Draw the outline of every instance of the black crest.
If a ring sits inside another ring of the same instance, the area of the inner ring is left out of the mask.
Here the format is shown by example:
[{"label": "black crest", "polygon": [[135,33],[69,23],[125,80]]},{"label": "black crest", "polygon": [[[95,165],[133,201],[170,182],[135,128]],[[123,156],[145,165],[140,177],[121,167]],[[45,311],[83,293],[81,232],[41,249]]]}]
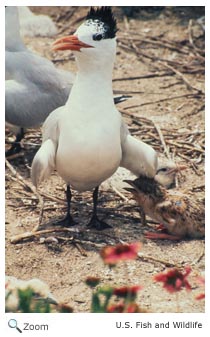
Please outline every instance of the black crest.
[{"label": "black crest", "polygon": [[97,22],[97,21],[102,23],[104,24],[104,28],[106,31],[105,37],[108,38],[114,38],[116,34],[117,30],[117,26],[116,21],[112,12],[111,7],[105,6],[101,6],[103,7],[97,8],[91,7],[90,10],[87,15],[86,20],[91,20]]}]

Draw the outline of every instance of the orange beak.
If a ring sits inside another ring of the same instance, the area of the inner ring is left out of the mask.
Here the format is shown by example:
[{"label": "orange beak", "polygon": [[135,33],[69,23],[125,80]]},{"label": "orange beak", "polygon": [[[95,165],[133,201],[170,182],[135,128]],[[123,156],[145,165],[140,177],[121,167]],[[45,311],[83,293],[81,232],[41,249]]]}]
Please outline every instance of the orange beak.
[{"label": "orange beak", "polygon": [[66,36],[58,39],[53,43],[53,47],[52,49],[56,51],[59,50],[67,50],[80,51],[82,47],[83,48],[93,48],[93,46],[87,44],[79,40],[77,36],[73,35],[69,35],[71,36]]}]

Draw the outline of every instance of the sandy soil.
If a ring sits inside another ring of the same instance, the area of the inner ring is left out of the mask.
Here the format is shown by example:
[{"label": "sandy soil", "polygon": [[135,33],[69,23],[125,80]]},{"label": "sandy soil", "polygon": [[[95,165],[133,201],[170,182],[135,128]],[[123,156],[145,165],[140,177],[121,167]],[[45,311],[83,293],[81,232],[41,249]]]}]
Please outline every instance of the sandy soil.
[{"label": "sandy soil", "polygon": [[[191,292],[182,291],[179,297],[179,312],[204,312],[204,301],[196,301],[195,296],[202,291],[196,282],[196,277],[204,272],[205,265],[204,254],[204,240],[162,241],[152,241],[144,238],[144,231],[152,228],[151,222],[146,226],[141,225],[138,209],[127,192],[122,191],[125,200],[116,193],[112,187],[102,186],[100,196],[99,215],[114,227],[100,232],[85,229],[92,210],[92,198],[89,192],[81,194],[74,192],[73,201],[73,215],[79,226],[71,233],[54,232],[29,239],[15,244],[11,244],[11,237],[30,230],[39,223],[40,207],[37,197],[26,184],[30,181],[30,166],[34,155],[38,147],[26,143],[40,144],[41,140],[40,130],[29,130],[24,140],[25,156],[10,161],[11,166],[24,178],[24,184],[12,174],[11,169],[6,168],[6,274],[22,279],[39,278],[48,284],[54,296],[61,302],[70,304],[76,312],[90,312],[91,292],[84,282],[87,276],[99,276],[104,284],[116,285],[139,284],[145,288],[139,292],[138,303],[151,312],[175,312],[177,308],[175,297],[162,290],[162,285],[153,282],[153,276],[171,266],[183,266],[190,265],[192,269],[189,279],[193,287]],[[122,92],[133,95],[131,99],[123,103],[119,107],[132,133],[154,146],[160,152],[165,152],[158,133],[154,139],[156,124],[162,130],[164,137],[171,135],[172,143],[167,143],[170,152],[177,162],[185,162],[189,167],[179,179],[180,187],[204,195],[204,94],[203,56],[199,49],[203,47],[203,32],[195,21],[202,13],[189,10],[181,11],[168,9],[158,12],[142,11],[132,18],[126,19],[119,8],[114,8],[119,24],[117,56],[113,76],[113,87],[116,92]],[[64,196],[65,184],[55,172],[51,178],[40,187],[39,191],[44,198],[44,212],[41,229],[52,229],[58,219],[64,215],[66,207]],[[127,242],[138,241],[144,242],[141,250],[143,257],[129,263],[120,265],[116,270],[109,270],[102,262],[98,253],[104,245],[118,243],[121,239]],[[31,7],[38,13],[48,13],[57,23],[60,35],[73,32],[86,12],[86,8],[82,7],[69,16],[72,7]],[[55,62],[58,67],[76,72],[75,60],[67,53],[56,53],[49,50],[54,38],[25,38],[25,41],[28,47]],[[193,19],[192,31],[194,47],[189,45],[189,19]],[[115,182],[115,187],[122,192],[120,176]],[[190,138],[191,147],[187,151],[184,146]],[[12,136],[6,133],[6,141],[10,140]],[[182,146],[179,142],[179,132],[182,139]],[[146,78],[131,79],[144,75]],[[173,69],[179,71],[183,74],[174,73]],[[131,41],[138,47],[132,48]],[[52,237],[57,238],[57,242],[53,242]],[[165,67],[165,63],[174,68]],[[148,118],[151,122],[140,118]],[[43,237],[48,238],[44,243]],[[149,78],[148,74],[155,75]]]}]

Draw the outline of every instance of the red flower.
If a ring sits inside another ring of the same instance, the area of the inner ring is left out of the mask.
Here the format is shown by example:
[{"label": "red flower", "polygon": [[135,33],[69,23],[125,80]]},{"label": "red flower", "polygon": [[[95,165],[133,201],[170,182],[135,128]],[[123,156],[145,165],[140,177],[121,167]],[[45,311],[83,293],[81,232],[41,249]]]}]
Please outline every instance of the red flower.
[{"label": "red flower", "polygon": [[200,300],[205,298],[205,293],[202,293],[198,294],[195,298],[196,300]]},{"label": "red flower", "polygon": [[179,291],[183,288],[185,287],[187,290],[191,290],[191,287],[187,279],[187,277],[190,273],[191,272],[191,268],[190,267],[186,267],[185,270],[185,274],[184,274],[179,270],[175,268],[163,273],[158,273],[160,274],[155,275],[154,280],[158,282],[163,282],[163,286],[167,291],[171,293]]},{"label": "red flower", "polygon": [[102,249],[100,253],[101,256],[104,262],[104,263],[112,265],[114,265],[119,262],[123,260],[128,260],[135,259],[137,258],[137,254],[140,248],[141,248],[141,243],[139,242],[135,242],[137,243],[125,244],[119,244],[115,246],[107,246]]},{"label": "red flower", "polygon": [[135,298],[137,294],[137,292],[143,288],[142,286],[133,286],[129,287],[125,286],[124,287],[116,288],[114,289],[113,294],[119,297],[124,297],[122,298],[130,297]]},{"label": "red flower", "polygon": [[[203,277],[198,277],[197,279],[197,283],[204,286],[205,284],[205,278]],[[205,298],[205,293],[202,293],[198,294],[195,298],[196,300],[200,300]]]},{"label": "red flower", "polygon": [[124,310],[124,304],[122,303],[117,304],[111,305],[107,307],[107,312],[110,313],[122,313]]},{"label": "red flower", "polygon": [[128,303],[130,304],[126,307],[126,311],[124,312],[131,313],[136,313],[140,312],[139,309],[138,305],[135,303]]},{"label": "red flower", "polygon": [[134,303],[130,303],[127,305],[123,303],[119,303],[117,304],[111,305],[108,307],[107,308],[107,313],[136,313],[140,312],[139,308],[137,304],[133,302]]},{"label": "red flower", "polygon": [[200,276],[198,277],[197,278],[197,283],[201,285],[205,285],[205,278]]}]

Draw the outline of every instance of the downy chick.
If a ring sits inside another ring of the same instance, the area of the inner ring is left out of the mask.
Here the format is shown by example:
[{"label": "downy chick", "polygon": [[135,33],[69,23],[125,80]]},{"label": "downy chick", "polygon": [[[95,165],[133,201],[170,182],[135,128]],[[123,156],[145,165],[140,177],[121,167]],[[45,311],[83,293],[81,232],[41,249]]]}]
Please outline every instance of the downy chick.
[{"label": "downy chick", "polygon": [[132,181],[127,179],[126,182],[133,187],[131,188],[125,188],[133,194],[134,198],[146,214],[155,220],[163,224],[169,234],[163,233],[150,233],[147,238],[181,239],[186,237],[199,239],[205,237],[205,215],[204,202],[202,199],[196,198],[194,193],[185,194],[176,190],[167,190],[158,183],[153,178],[141,177]]}]

